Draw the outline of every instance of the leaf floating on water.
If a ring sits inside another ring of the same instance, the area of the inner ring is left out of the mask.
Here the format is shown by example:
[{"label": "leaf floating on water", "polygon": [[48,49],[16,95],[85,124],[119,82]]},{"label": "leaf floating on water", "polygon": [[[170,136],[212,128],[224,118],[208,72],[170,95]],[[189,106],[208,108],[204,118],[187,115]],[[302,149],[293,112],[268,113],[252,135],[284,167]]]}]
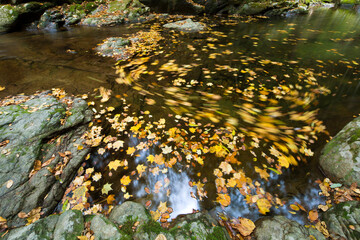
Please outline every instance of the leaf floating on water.
[{"label": "leaf floating on water", "polygon": [[266,215],[267,212],[270,212],[271,203],[266,199],[264,198],[260,198],[262,199],[258,199],[257,202],[256,202],[260,213]]},{"label": "leaf floating on water", "polygon": [[126,186],[130,184],[131,182],[131,180],[129,176],[123,176],[120,181],[122,185]]},{"label": "leaf floating on water", "polygon": [[111,186],[112,184],[107,183],[105,184],[104,185],[101,192],[103,193],[101,194],[106,194],[107,195],[109,191],[113,190],[112,189]]},{"label": "leaf floating on water", "polygon": [[0,91],[6,90],[5,89],[5,87],[1,86],[0,87]]},{"label": "leaf floating on water", "polygon": [[113,170],[112,169],[116,171],[119,166],[121,166],[121,164],[120,160],[115,160],[113,161],[112,161],[108,164],[109,170]]},{"label": "leaf floating on water", "polygon": [[231,199],[229,195],[227,194],[218,194],[217,200],[215,200],[223,206],[226,207],[230,205],[231,201]]},{"label": "leaf floating on water", "polygon": [[309,216],[308,217],[311,222],[315,222],[318,218],[318,214],[317,210],[312,210],[310,211],[309,212]]}]

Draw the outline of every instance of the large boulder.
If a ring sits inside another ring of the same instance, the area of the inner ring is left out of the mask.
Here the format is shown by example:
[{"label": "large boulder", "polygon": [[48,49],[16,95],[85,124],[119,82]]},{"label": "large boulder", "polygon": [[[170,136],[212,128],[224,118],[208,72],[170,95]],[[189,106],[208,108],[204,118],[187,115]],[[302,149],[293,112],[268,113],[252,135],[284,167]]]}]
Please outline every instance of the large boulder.
[{"label": "large boulder", "polygon": [[41,214],[46,215],[51,213],[61,199],[67,187],[73,178],[85,157],[90,151],[88,147],[83,145],[82,135],[87,131],[87,123],[91,120],[92,114],[86,102],[81,99],[65,97],[60,100],[48,92],[36,95],[15,97],[0,101],[0,216],[7,219],[9,227],[23,225],[26,221],[27,214],[32,210],[41,208]]},{"label": "large boulder", "polygon": [[329,142],[325,146],[320,157],[320,165],[323,170],[328,177],[334,182],[340,182],[348,186],[355,182],[360,186],[360,116],[349,123]]},{"label": "large boulder", "polygon": [[141,225],[146,224],[150,219],[151,221],[151,217],[150,215],[144,207],[144,206],[138,203],[130,201],[127,201],[122,204],[115,207],[111,212],[109,216],[109,219],[113,221],[115,223],[119,225],[122,225],[129,221],[138,221],[140,226]]},{"label": "large boulder", "polygon": [[333,207],[324,214],[323,218],[327,226],[331,239],[342,239],[353,240],[360,239],[360,201],[352,201],[350,202],[346,202],[338,204]]},{"label": "large boulder", "polygon": [[312,228],[307,228],[301,225],[295,221],[290,220],[283,216],[277,216],[273,217],[266,217],[261,219],[256,222],[256,226],[255,230],[253,234],[254,238],[258,240],[306,240],[310,239],[325,240],[326,238],[318,231]]},{"label": "large boulder", "polygon": [[51,6],[50,3],[28,2],[30,3],[21,4],[13,6],[14,5],[0,5],[0,32],[6,32],[16,30],[22,27],[26,24],[28,24],[40,18],[40,17],[45,10]]}]

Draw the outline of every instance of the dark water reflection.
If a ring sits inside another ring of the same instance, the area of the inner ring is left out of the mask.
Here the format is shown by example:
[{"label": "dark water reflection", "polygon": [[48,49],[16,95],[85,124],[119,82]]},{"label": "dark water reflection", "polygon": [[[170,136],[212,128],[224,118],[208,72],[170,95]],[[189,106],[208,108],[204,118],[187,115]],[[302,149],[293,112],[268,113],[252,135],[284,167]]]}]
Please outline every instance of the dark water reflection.
[{"label": "dark water reflection", "polygon": [[[276,73],[279,77],[289,73],[292,77],[304,69],[311,69],[320,85],[332,90],[328,96],[321,95],[311,103],[319,109],[317,118],[323,121],[330,135],[334,135],[359,112],[360,102],[360,92],[359,71],[360,41],[359,16],[351,12],[342,10],[334,11],[327,10],[287,19],[263,19],[250,23],[240,23],[234,26],[217,24],[212,29],[227,34],[227,38],[220,38],[220,44],[229,45],[229,49],[234,52],[242,52],[242,55],[259,58],[246,66],[251,69],[264,68],[271,74],[264,72],[256,80],[259,84]],[[136,31],[125,27],[107,29],[77,28],[66,32],[50,33],[37,33],[33,32],[15,33],[0,36],[0,86],[6,86],[5,90],[0,93],[0,97],[21,93],[31,93],[38,90],[60,87],[73,94],[87,93],[100,86],[112,89],[114,94],[127,95],[127,103],[132,105],[130,112],[139,117],[148,109],[153,115],[153,121],[163,118],[170,122],[168,115],[171,111],[160,97],[154,97],[159,104],[151,106],[144,104],[145,97],[130,87],[116,84],[112,60],[95,56],[92,48],[106,37],[117,36]],[[209,157],[207,165],[190,168],[179,164],[159,175],[151,174],[141,178],[134,178],[128,187],[128,191],[134,198],[145,204],[148,200],[152,201],[151,209],[155,210],[160,202],[166,202],[174,211],[171,217],[190,212],[194,209],[211,209],[222,210],[214,201],[216,197],[216,187],[210,184],[205,187],[209,196],[200,202],[191,196],[191,192],[196,193],[196,187],[189,187],[189,181],[195,182],[201,178],[214,179],[213,169],[219,166],[215,164],[216,159]],[[246,170],[246,174],[261,183],[265,190],[287,202],[283,207],[273,208],[270,214],[282,214],[302,222],[306,222],[306,213],[289,214],[289,205],[297,201],[308,210],[314,208],[325,200],[318,196],[319,189],[314,180],[324,178],[316,163],[327,138],[323,133],[318,136],[318,140],[310,146],[315,156],[306,158],[307,163],[302,162],[297,166],[284,170],[282,175],[269,171],[270,177],[268,182],[262,180],[251,170],[254,166],[252,155],[247,152],[241,153],[242,168]],[[101,192],[101,185],[107,182],[113,183],[112,188],[116,198],[116,203],[121,203],[124,199],[119,181],[124,174],[130,175],[139,164],[147,164],[148,154],[160,154],[159,143],[152,148],[139,151],[136,157],[130,158],[123,152],[108,151],[102,155],[94,153],[90,161],[96,172],[101,172],[104,176],[91,194],[92,203],[104,203],[106,198]],[[255,206],[249,206],[237,189],[229,189],[232,204],[223,210],[233,217],[243,216],[256,220],[260,215]],[[183,42],[171,56],[167,57],[160,55],[160,65],[173,58],[180,64],[188,64],[196,60],[187,48],[187,44],[204,44],[202,39],[194,38],[190,39],[185,35],[178,38],[179,42]],[[243,68],[238,59],[229,57],[213,60],[199,53],[200,63],[212,72],[213,63],[228,64],[232,67]],[[235,85],[240,88],[246,86],[243,74],[236,77],[221,73],[214,76],[226,87]],[[165,94],[163,87],[170,87],[172,82],[164,81],[155,86],[156,79],[150,75],[143,86],[155,93]],[[107,165],[111,160],[128,158],[129,168],[109,175]],[[231,113],[234,109],[233,105],[239,101],[231,95],[218,102],[222,111]],[[120,134],[125,142],[125,148],[139,145],[140,139]],[[161,188],[158,193],[147,194],[144,187],[153,189],[158,180],[165,184],[169,180],[168,186]],[[281,66],[263,66],[258,63],[258,59],[268,59],[284,64]],[[105,106],[114,106],[117,112],[123,111],[120,99],[111,99]],[[194,110],[208,108],[202,100],[194,99]],[[199,69],[192,72],[190,78],[206,80]],[[104,128],[114,136],[118,134],[105,124]],[[213,93],[218,94],[223,92],[214,88]],[[186,95],[195,91],[187,89]],[[77,53],[69,53],[69,48]],[[198,86],[197,90],[207,89]],[[164,51],[171,49],[164,46]],[[298,81],[291,78],[287,81]],[[292,60],[297,64],[289,64]],[[171,36],[170,32],[163,33]]]}]

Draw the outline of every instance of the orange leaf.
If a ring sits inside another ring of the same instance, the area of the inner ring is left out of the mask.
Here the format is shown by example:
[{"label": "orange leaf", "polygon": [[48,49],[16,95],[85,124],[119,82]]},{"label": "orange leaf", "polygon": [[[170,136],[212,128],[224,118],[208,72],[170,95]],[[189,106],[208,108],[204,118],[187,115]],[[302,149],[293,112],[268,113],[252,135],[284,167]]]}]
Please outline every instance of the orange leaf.
[{"label": "orange leaf", "polygon": [[317,210],[313,210],[309,211],[309,216],[308,217],[311,222],[313,222],[317,220],[318,218],[318,214]]},{"label": "orange leaf", "polygon": [[257,200],[257,205],[260,213],[264,214],[264,215],[268,212],[270,212],[271,203],[266,199],[264,198],[262,198]]},{"label": "orange leaf", "polygon": [[227,207],[229,204],[230,206],[231,200],[231,199],[229,195],[227,194],[218,194],[217,200],[216,201],[220,203],[222,206]]}]

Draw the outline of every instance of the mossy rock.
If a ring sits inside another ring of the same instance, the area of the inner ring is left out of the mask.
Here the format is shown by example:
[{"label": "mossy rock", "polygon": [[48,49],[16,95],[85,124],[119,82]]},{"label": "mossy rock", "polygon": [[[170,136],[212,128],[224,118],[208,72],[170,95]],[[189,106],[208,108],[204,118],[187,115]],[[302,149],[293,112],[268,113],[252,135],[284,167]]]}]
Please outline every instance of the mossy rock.
[{"label": "mossy rock", "polygon": [[322,151],[319,162],[321,167],[329,178],[334,182],[340,182],[348,186],[355,182],[359,185],[360,183],[360,117],[353,120],[344,127],[331,141],[327,143]]},{"label": "mossy rock", "polygon": [[332,239],[339,239],[356,240],[360,239],[360,201],[352,201],[350,202],[346,202],[340,203],[336,205],[329,210],[324,214],[323,218],[326,223],[329,232]]}]

